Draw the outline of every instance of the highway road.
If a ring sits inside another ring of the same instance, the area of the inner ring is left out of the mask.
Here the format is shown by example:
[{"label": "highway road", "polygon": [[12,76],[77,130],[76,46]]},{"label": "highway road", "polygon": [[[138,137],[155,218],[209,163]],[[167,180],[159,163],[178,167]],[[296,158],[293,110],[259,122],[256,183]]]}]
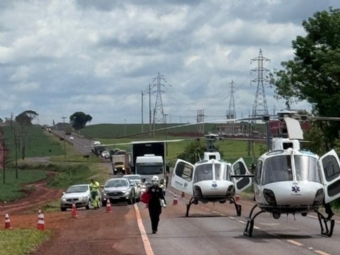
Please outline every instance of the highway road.
[{"label": "highway road", "polygon": [[168,207],[164,209],[162,214],[158,233],[154,235],[150,234],[151,228],[147,210],[143,204],[139,203],[138,208],[141,214],[146,231],[152,248],[153,254],[160,255],[168,255],[191,254],[199,255],[208,254],[210,255],[225,254],[273,254],[277,255],[298,254],[319,254],[324,255],[331,254],[335,255],[340,254],[338,246],[340,239],[340,218],[336,216],[336,222],[333,236],[331,238],[320,235],[319,223],[315,215],[308,215],[306,218],[296,214],[295,220],[292,215],[288,216],[283,215],[279,220],[273,219],[270,214],[262,214],[256,218],[253,237],[245,237],[243,233],[246,221],[244,216],[248,214],[254,201],[246,200],[241,202],[243,208],[242,217],[237,217],[233,206],[229,204],[220,204],[192,205],[191,214],[188,218],[184,217],[186,200],[179,198],[179,205],[171,205],[173,200],[173,196],[169,191],[167,195]]},{"label": "highway road", "polygon": [[[91,140],[81,137],[77,135],[72,134],[73,140],[70,139],[70,136],[65,136],[66,140],[70,143],[72,143],[76,150],[80,152],[81,154],[86,155],[90,155],[91,153]],[[50,131],[60,137],[64,137],[64,131],[54,130]]]}]

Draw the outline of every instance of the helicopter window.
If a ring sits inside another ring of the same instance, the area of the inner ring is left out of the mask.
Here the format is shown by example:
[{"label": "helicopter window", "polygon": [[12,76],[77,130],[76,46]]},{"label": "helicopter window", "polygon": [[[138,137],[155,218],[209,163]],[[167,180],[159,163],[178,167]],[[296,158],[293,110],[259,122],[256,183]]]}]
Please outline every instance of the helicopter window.
[{"label": "helicopter window", "polygon": [[218,180],[226,180],[226,171],[224,165],[220,164],[214,164],[215,168],[215,179]]},{"label": "helicopter window", "polygon": [[192,174],[193,170],[192,166],[186,163],[181,161],[176,165],[175,174],[180,177],[187,181],[191,181],[192,179]]},{"label": "helicopter window", "polygon": [[307,156],[296,155],[294,156],[296,175],[297,181],[309,181],[321,183],[319,174],[318,167],[317,159],[313,157]]},{"label": "helicopter window", "polygon": [[263,169],[264,173],[263,184],[267,184],[275,182],[290,181],[294,180],[293,179],[290,155],[285,155],[281,156],[278,156],[270,158],[265,161]]},{"label": "helicopter window", "polygon": [[257,166],[256,166],[254,174],[255,178],[255,182],[258,184],[260,184],[261,179],[262,167],[263,163],[260,159],[257,163]]},{"label": "helicopter window", "polygon": [[[198,182],[208,180],[213,180],[213,171],[212,164],[204,164],[197,166],[195,170],[194,178],[194,182]],[[216,165],[215,163],[215,167],[216,169]]]},{"label": "helicopter window", "polygon": [[322,163],[325,175],[327,182],[331,181],[340,175],[340,171],[337,160],[334,156],[328,155],[330,156],[326,156],[322,161]]}]

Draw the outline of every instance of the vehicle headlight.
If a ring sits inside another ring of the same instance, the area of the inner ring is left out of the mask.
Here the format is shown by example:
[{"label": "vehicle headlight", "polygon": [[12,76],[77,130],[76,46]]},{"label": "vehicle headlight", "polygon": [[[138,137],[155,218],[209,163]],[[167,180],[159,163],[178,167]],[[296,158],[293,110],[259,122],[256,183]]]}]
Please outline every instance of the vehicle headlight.
[{"label": "vehicle headlight", "polygon": [[66,198],[62,197],[61,200],[61,201],[66,202]]},{"label": "vehicle headlight", "polygon": [[85,195],[84,197],[80,197],[79,200],[83,201],[87,199],[87,197]]},{"label": "vehicle headlight", "polygon": [[127,189],[124,193],[127,195],[130,193],[129,189],[128,191]]}]

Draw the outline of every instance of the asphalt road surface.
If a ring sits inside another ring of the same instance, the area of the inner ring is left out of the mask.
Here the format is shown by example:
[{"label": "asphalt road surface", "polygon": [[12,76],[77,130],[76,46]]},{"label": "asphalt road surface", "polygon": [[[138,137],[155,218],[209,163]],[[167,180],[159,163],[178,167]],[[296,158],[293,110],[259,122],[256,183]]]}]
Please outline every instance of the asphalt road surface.
[{"label": "asphalt road surface", "polygon": [[[77,135],[72,134],[73,140],[71,140],[69,135],[65,136],[65,138],[68,142],[72,143],[76,150],[80,152],[81,154],[86,155],[90,155],[91,153],[91,140],[81,137]],[[52,130],[52,134],[53,133],[60,137],[64,137],[64,131],[54,130]]]},{"label": "asphalt road surface", "polygon": [[[182,199],[178,199],[178,205],[170,205],[173,201],[173,196],[169,191],[167,195],[168,208],[164,209],[162,214],[158,234],[148,234],[153,253],[157,255],[199,254],[264,254],[287,255],[287,253],[294,254],[319,254],[324,255],[331,254],[335,255],[340,253],[338,246],[340,239],[340,225],[339,217],[336,216],[336,222],[333,236],[331,238],[322,236],[320,233],[319,223],[315,215],[308,215],[306,218],[296,214],[295,220],[292,215],[287,216],[283,216],[278,220],[273,219],[270,214],[263,214],[257,217],[255,221],[255,228],[253,233],[253,237],[245,237],[243,233],[246,221],[244,215],[248,214],[254,202],[250,200],[241,202],[243,209],[242,216],[237,218],[234,206],[229,204],[220,204],[192,205],[189,217],[184,217],[186,200]],[[151,233],[151,228],[147,210],[143,204],[139,203],[138,206],[142,216],[144,225],[147,233]]]}]

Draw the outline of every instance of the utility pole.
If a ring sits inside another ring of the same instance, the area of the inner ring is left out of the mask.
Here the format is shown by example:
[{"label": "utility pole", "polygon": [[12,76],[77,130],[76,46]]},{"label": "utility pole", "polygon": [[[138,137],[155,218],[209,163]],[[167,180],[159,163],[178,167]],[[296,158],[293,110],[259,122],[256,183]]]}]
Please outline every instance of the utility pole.
[{"label": "utility pole", "polygon": [[152,117],[151,112],[151,84],[148,85],[149,101],[149,132],[150,130],[149,135],[150,137],[152,134],[151,135],[152,127],[151,115]]},{"label": "utility pole", "polygon": [[[165,128],[167,128],[167,118],[168,114],[164,114],[165,120]],[[166,156],[168,156],[168,144],[166,141]],[[166,140],[168,140],[168,129],[166,129]]]},{"label": "utility pole", "polygon": [[0,144],[1,142],[0,149],[2,152],[2,160],[3,176],[3,184],[6,184],[6,155],[7,149],[3,139],[1,139]]},{"label": "utility pole", "polygon": [[66,147],[65,138],[66,140],[65,132],[66,134],[65,121],[66,117],[62,117],[63,121],[64,135],[64,140],[63,138],[64,142],[64,157],[66,160]]},{"label": "utility pole", "polygon": [[144,126],[143,115],[144,115],[143,112],[144,112],[143,109],[144,96],[144,92],[142,90],[141,93],[141,130],[142,134],[144,130]]},{"label": "utility pole", "polygon": [[14,136],[15,150],[15,163],[16,173],[15,171],[16,175],[16,179],[18,179],[18,172],[17,157],[17,145],[18,141],[16,131],[16,127],[14,127],[13,132]]}]

